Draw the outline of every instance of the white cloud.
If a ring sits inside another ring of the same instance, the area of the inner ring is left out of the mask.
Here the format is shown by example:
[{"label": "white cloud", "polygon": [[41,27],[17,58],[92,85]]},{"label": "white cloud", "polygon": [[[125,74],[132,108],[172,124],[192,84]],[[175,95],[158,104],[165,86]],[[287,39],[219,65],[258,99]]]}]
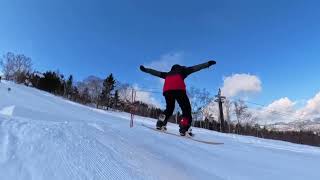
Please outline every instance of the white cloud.
[{"label": "white cloud", "polygon": [[138,86],[139,85],[134,85],[134,88],[136,92],[136,101],[140,101],[145,103],[148,104],[154,105],[156,107],[161,107],[161,105],[153,95],[152,92],[145,91],[140,89]]},{"label": "white cloud", "polygon": [[320,117],[320,92],[314,96],[314,97],[307,101],[307,102],[303,107],[297,108],[298,104],[298,103],[293,101],[286,97],[280,99],[273,102],[269,105],[264,108],[258,110],[254,110],[254,114],[258,117],[260,123],[267,124],[279,122],[286,122],[286,123],[294,121],[312,120]]},{"label": "white cloud", "polygon": [[[320,119],[320,91],[314,97],[308,100],[293,101],[287,97],[284,97],[274,101],[265,107],[259,108],[250,106],[248,110],[253,113],[253,115],[256,119],[258,124],[272,124],[280,122],[284,122],[287,123],[295,121],[313,120]],[[253,75],[247,74],[235,74],[224,78],[224,83],[222,89],[222,94],[227,97],[232,99],[233,97],[238,96],[247,95],[253,93],[257,93],[262,91],[262,83],[259,77]],[[208,112],[214,112],[216,117],[216,107],[213,106],[207,109]],[[246,96],[243,98],[247,98]]]},{"label": "white cloud", "polygon": [[156,99],[150,92],[146,92],[137,90],[136,95],[136,101],[140,101],[145,103],[154,105],[156,107],[161,107],[161,105]]},{"label": "white cloud", "polygon": [[262,84],[260,79],[256,76],[248,74],[235,74],[231,76],[229,76],[224,78],[224,84],[222,88],[222,94],[228,97],[233,97],[242,94],[256,93],[261,91],[262,89],[261,84]]},{"label": "white cloud", "polygon": [[309,119],[311,119],[316,118],[320,116],[320,92],[314,96],[314,97],[307,101],[307,102],[306,106],[300,109],[297,113],[300,118]]},{"label": "white cloud", "polygon": [[273,111],[279,111],[288,113],[289,112],[293,112],[294,108],[294,107],[296,104],[297,103],[292,101],[287,97],[283,98],[282,98],[273,102],[265,108],[266,110]]},{"label": "white cloud", "polygon": [[263,124],[267,124],[279,122],[289,122],[297,120],[295,105],[297,103],[293,101],[286,97],[273,101],[272,103],[265,107],[261,109],[252,111],[258,119],[258,122]]}]

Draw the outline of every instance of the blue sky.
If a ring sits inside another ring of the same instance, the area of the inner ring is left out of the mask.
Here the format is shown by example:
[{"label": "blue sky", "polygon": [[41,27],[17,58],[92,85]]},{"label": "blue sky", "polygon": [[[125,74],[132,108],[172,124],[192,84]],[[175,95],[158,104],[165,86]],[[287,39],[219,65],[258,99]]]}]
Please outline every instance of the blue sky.
[{"label": "blue sky", "polygon": [[140,0],[135,1],[127,0],[108,1],[104,0],[57,0],[53,1],[33,0],[1,0],[0,5],[0,54],[10,51],[25,54],[33,59],[35,69],[42,71],[59,69],[64,75],[73,74],[78,81],[89,75],[106,76],[112,72],[121,82],[135,83],[143,86],[160,88],[159,81],[138,71],[139,64],[149,65],[161,62],[176,61],[186,65],[197,64],[209,59],[214,59],[219,63],[212,69],[203,71],[190,77],[186,83],[201,88],[206,88],[213,93],[223,85],[223,78],[236,73],[248,73],[258,77],[262,83],[262,90],[251,98],[256,102],[263,103],[269,103],[284,96],[296,101],[303,101],[311,98],[320,90],[318,70],[320,63],[320,20],[319,1],[287,0],[228,0],[224,1],[206,0],[201,1],[183,0],[164,0],[160,1]]}]

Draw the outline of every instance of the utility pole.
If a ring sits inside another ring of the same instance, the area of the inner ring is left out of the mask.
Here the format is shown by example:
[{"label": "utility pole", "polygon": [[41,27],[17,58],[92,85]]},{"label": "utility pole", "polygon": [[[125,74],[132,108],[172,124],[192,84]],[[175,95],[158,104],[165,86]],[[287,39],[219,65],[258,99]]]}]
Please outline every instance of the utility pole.
[{"label": "utility pole", "polygon": [[224,124],[224,118],[223,109],[223,105],[222,105],[225,101],[226,97],[225,96],[221,96],[221,90],[219,87],[218,95],[214,96],[216,97],[215,102],[217,102],[219,106],[220,123],[220,132],[225,132],[224,129],[225,131]]}]

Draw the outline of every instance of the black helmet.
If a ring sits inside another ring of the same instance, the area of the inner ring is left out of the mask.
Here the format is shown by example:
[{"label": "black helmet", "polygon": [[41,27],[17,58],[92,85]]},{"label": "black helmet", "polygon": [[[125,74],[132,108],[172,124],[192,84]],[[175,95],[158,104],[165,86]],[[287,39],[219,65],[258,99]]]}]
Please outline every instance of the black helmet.
[{"label": "black helmet", "polygon": [[178,64],[176,64],[172,66],[171,71],[177,71],[182,68],[182,66]]}]

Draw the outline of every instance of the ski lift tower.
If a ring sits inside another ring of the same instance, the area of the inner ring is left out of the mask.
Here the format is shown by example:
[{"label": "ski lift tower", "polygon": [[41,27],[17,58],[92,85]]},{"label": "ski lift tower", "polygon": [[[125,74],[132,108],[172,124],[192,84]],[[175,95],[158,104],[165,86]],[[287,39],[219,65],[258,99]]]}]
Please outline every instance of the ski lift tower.
[{"label": "ski lift tower", "polygon": [[214,96],[216,97],[215,102],[217,102],[219,106],[220,123],[220,132],[225,132],[224,129],[225,131],[224,124],[225,124],[224,121],[223,106],[222,104],[224,103],[226,98],[225,96],[221,96],[221,90],[219,87],[218,95]]}]

